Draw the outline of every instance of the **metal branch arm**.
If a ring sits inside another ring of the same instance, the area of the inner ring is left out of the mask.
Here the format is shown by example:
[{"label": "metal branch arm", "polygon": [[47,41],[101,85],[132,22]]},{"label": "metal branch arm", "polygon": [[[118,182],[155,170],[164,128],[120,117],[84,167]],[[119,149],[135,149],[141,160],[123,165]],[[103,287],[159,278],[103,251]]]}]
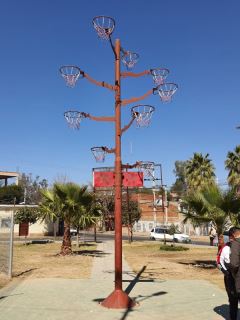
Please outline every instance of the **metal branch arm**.
[{"label": "metal branch arm", "polygon": [[103,147],[102,147],[105,152],[108,153],[115,153],[115,148],[110,148],[110,149],[105,146]]},{"label": "metal branch arm", "polygon": [[142,96],[138,97],[134,97],[130,99],[126,99],[122,100],[122,101],[121,105],[124,106],[125,106],[131,103],[143,100],[144,99],[150,95],[153,94],[154,89],[152,89],[148,91]]},{"label": "metal branch arm", "polygon": [[89,76],[88,74],[82,71],[81,72],[81,73],[83,76],[84,77],[92,83],[99,86],[104,87],[110,90],[115,91],[116,87],[115,89],[115,86],[109,84],[103,81],[98,81]]},{"label": "metal branch arm", "polygon": [[122,164],[122,169],[130,169],[134,168],[139,167],[139,166],[141,162],[139,161],[137,161],[137,162],[131,165],[129,164]]},{"label": "metal branch arm", "polygon": [[129,124],[125,125],[121,130],[121,134],[122,133],[129,129],[133,122],[134,122],[135,118],[136,117],[132,117],[131,122],[130,120]]},{"label": "metal branch arm", "polygon": [[121,77],[133,77],[135,78],[140,77],[142,76],[151,74],[151,71],[150,70],[146,70],[144,71],[139,73],[127,72],[123,72],[121,73]]},{"label": "metal branch arm", "polygon": [[88,113],[84,113],[84,112],[82,113],[85,118],[89,118],[91,120],[103,122],[115,122],[115,117],[99,117],[93,116]]}]

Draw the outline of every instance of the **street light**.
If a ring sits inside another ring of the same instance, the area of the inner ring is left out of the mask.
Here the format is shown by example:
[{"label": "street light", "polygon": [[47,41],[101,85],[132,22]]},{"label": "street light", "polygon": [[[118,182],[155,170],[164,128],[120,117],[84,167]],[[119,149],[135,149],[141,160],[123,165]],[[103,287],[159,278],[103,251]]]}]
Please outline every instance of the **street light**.
[{"label": "street light", "polygon": [[[139,54],[125,50],[121,47],[120,40],[116,38],[114,46],[111,38],[115,25],[115,21],[111,17],[103,16],[98,16],[93,19],[93,25],[99,37],[103,40],[108,40],[114,53],[115,65],[115,80],[114,85],[109,84],[104,81],[97,81],[78,67],[73,65],[60,67],[60,72],[69,87],[74,87],[77,81],[82,78],[85,78],[95,85],[103,87],[115,92],[115,115],[108,117],[99,117],[93,116],[87,113],[74,110],[67,111],[64,114],[69,126],[74,129],[79,129],[81,121],[85,118],[96,121],[115,122],[115,147],[111,149],[104,147],[94,147],[91,149],[97,161],[104,161],[106,153],[115,153],[115,289],[100,305],[109,308],[130,308],[136,304],[122,289],[122,209],[122,168],[133,168],[139,166],[139,161],[132,165],[123,165],[121,159],[121,136],[132,124],[136,120],[138,126],[148,126],[155,108],[148,105],[138,105],[131,108],[131,119],[129,123],[123,127],[121,125],[121,107],[140,101],[152,94],[159,94],[160,98],[162,102],[170,102],[174,94],[177,89],[177,85],[172,83],[165,83],[165,78],[169,72],[167,69],[161,68],[146,70],[140,73],[126,72],[121,72],[121,60],[128,70],[133,69],[139,58]],[[152,75],[154,82],[156,86],[148,91],[143,96],[122,100],[121,97],[121,78],[132,77],[140,77],[146,75]]]}]

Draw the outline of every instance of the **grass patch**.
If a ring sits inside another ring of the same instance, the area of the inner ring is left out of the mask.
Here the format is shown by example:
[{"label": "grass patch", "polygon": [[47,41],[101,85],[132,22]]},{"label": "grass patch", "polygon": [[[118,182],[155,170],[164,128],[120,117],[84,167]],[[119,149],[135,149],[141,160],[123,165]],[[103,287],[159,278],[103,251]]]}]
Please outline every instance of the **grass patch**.
[{"label": "grass patch", "polygon": [[34,278],[49,278],[86,279],[90,277],[92,264],[94,256],[102,254],[96,250],[96,244],[94,243],[89,244],[85,243],[80,243],[80,247],[78,248],[73,244],[72,248],[73,250],[73,254],[69,256],[60,256],[59,254],[61,246],[61,243],[50,243],[46,244],[29,244],[31,245],[17,244],[14,246],[13,269],[13,278],[23,278],[27,277]]},{"label": "grass patch", "polygon": [[164,245],[164,244],[160,246],[160,250],[167,251],[186,251],[190,249],[187,247],[179,246],[169,245],[171,246],[167,245]]},{"label": "grass patch", "polygon": [[[154,242],[138,242],[136,241],[131,244],[125,243],[123,244],[124,256],[132,270],[137,273],[145,266],[144,272],[140,275],[143,279],[162,280],[172,280],[170,279],[179,280],[205,280],[217,285],[224,290],[224,283],[222,274],[214,265],[217,252],[217,247],[208,247],[183,245],[190,250],[184,251],[174,251],[158,250],[161,244]],[[168,244],[168,249],[172,246]],[[177,244],[176,248],[180,246]]]}]

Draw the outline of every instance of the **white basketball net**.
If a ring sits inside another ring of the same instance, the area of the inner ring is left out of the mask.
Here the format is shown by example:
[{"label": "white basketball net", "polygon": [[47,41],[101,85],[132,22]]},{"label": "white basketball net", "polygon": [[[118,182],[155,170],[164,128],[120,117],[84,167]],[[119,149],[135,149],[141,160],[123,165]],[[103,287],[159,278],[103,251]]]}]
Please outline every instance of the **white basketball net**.
[{"label": "white basketball net", "polygon": [[105,160],[105,156],[106,152],[103,147],[95,147],[91,148],[91,150],[95,158],[96,162],[104,162]]},{"label": "white basketball net", "polygon": [[178,87],[176,84],[172,83],[164,83],[158,87],[158,92],[160,97],[163,103],[164,102],[169,102],[171,101],[174,94],[177,91]]},{"label": "white basketball net", "polygon": [[164,82],[164,81],[169,73],[169,70],[164,68],[158,68],[151,70],[151,73],[153,77],[154,82],[157,86],[163,84]]},{"label": "white basketball net", "polygon": [[79,129],[80,127],[80,123],[83,117],[83,114],[81,112],[77,111],[68,111],[64,113],[64,116],[67,122],[69,127],[73,129]]},{"label": "white basketball net", "polygon": [[80,75],[80,69],[74,66],[63,66],[65,67],[61,67],[61,69],[60,69],[62,77],[65,79],[67,86],[72,87],[74,87]]},{"label": "white basketball net", "polygon": [[124,64],[126,65],[127,69],[132,69],[138,61],[139,57],[140,56],[136,53],[133,53],[129,51],[128,51],[124,53],[121,59]]},{"label": "white basketball net", "polygon": [[132,114],[135,118],[137,127],[146,127],[150,124],[152,116],[154,109],[154,107],[146,105],[140,105],[132,108]]},{"label": "white basketball net", "polygon": [[97,32],[98,36],[103,40],[109,40],[109,38],[113,31],[115,26],[115,23],[113,19],[109,17],[101,16],[97,17],[96,16],[93,20],[93,23],[94,27]]}]

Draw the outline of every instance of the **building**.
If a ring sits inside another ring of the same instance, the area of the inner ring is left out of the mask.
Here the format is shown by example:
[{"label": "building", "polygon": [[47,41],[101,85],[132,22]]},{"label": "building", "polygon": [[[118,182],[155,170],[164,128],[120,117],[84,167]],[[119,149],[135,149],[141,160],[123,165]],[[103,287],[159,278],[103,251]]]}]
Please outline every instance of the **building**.
[{"label": "building", "polygon": [[134,228],[134,232],[150,232],[154,226],[169,226],[173,224],[178,227],[179,230],[189,235],[208,235],[208,231],[209,227],[208,224],[204,224],[200,227],[194,228],[191,223],[183,224],[184,216],[181,211],[180,207],[179,202],[175,201],[168,201],[164,203],[164,207],[162,204],[162,199],[158,197],[155,201],[155,206],[153,201],[154,197],[153,194],[141,193],[136,194],[132,194],[130,199],[137,201],[141,210],[141,219],[135,223]]},{"label": "building", "polygon": [[[25,207],[39,207],[36,205],[20,205],[4,204],[6,205],[1,204],[0,207],[0,229],[1,233],[7,231],[10,227],[11,218],[13,213],[17,211],[19,209]],[[33,236],[37,235],[40,236],[49,235],[53,235],[54,231],[54,224],[45,222],[37,221],[36,223],[29,225],[29,236]],[[14,227],[14,235],[17,236],[19,235],[19,224],[15,224]],[[56,231],[58,228],[58,226],[56,226]]]},{"label": "building", "polygon": [[19,173],[15,172],[0,171],[0,184],[3,180],[4,182],[4,186],[7,186],[8,184],[8,180],[11,179],[15,179],[15,184],[18,185]]}]

